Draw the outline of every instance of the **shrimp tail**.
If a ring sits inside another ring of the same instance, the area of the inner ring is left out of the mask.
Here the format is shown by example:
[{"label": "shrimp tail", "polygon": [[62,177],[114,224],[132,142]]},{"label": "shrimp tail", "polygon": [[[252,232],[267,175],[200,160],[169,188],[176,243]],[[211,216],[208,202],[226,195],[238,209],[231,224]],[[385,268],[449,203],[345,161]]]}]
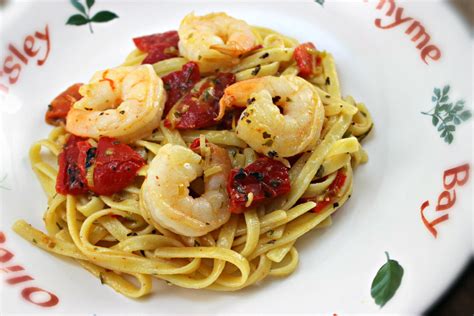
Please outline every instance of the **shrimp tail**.
[{"label": "shrimp tail", "polygon": [[231,95],[225,95],[220,99],[219,106],[219,111],[218,116],[214,119],[217,121],[222,120],[223,116],[224,117],[226,109],[229,108],[230,108],[234,105],[236,100],[235,96]]}]

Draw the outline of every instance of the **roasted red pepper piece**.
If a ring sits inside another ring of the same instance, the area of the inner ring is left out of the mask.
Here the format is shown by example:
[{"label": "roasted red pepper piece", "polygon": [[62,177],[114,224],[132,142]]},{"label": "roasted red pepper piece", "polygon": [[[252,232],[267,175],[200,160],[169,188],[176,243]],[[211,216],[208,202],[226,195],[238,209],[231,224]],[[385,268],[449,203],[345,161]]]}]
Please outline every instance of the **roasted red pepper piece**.
[{"label": "roasted red pepper piece", "polygon": [[147,52],[155,46],[157,45],[168,44],[176,45],[179,41],[179,36],[177,30],[172,30],[162,33],[158,33],[144,36],[135,38],[133,40],[136,46],[139,50]]},{"label": "roasted red pepper piece", "polygon": [[85,160],[82,160],[81,151],[87,147],[87,143],[91,147],[85,138],[79,137],[72,134],[68,139],[63,150],[59,155],[58,160],[59,169],[56,181],[56,191],[59,193],[64,195],[69,194],[75,195],[84,194],[88,192],[85,167]]},{"label": "roasted red pepper piece", "polygon": [[48,109],[45,115],[45,121],[49,124],[58,126],[61,122],[65,123],[67,115],[71,107],[74,103],[83,97],[79,94],[79,89],[82,85],[82,83],[76,83],[68,88],[60,94],[48,105]]},{"label": "roasted red pepper piece", "polygon": [[274,160],[267,157],[257,158],[257,160],[245,168],[231,170],[227,187],[227,191],[230,198],[230,211],[234,213],[242,213],[248,208],[244,207],[248,200],[248,194],[253,192],[253,199],[250,207],[254,206],[289,192],[291,188],[288,170],[280,161]]},{"label": "roasted red pepper piece", "polygon": [[147,53],[147,57],[143,60],[142,64],[152,64],[157,62],[163,60],[179,56],[178,45],[179,39],[178,32],[173,30],[168,32],[155,34],[134,38],[133,40],[135,44],[138,49]]},{"label": "roasted red pepper piece", "polygon": [[93,187],[90,189],[95,193],[101,195],[110,195],[122,190],[133,182],[137,172],[145,163],[142,157],[129,146],[109,137],[101,137],[98,143],[95,160],[95,165],[93,179]]},{"label": "roasted red pepper piece", "polygon": [[[316,202],[315,200],[316,205],[312,210],[313,212],[318,213],[325,209],[327,206],[331,204],[331,200],[329,199],[327,200],[320,201]],[[311,200],[307,200],[304,202],[309,201]]]},{"label": "roasted red pepper piece", "polygon": [[166,116],[175,103],[182,97],[189,92],[200,79],[200,73],[198,64],[194,62],[189,62],[184,65],[180,71],[173,72],[167,75],[162,77],[165,89],[167,93],[167,98],[166,102],[163,116]]},{"label": "roasted red pepper piece", "polygon": [[336,177],[329,187],[328,190],[330,192],[334,195],[338,193],[344,184],[346,180],[347,176],[345,174],[342,170],[339,170],[336,176]]},{"label": "roasted red pepper piece", "polygon": [[225,88],[235,82],[235,75],[231,73],[220,73],[213,77],[206,80],[192,90],[175,104],[168,114],[165,123],[166,126],[178,129],[193,129],[209,127],[217,125],[220,122],[214,119],[218,116],[219,108],[219,99],[223,96]]},{"label": "roasted red pepper piece", "polygon": [[[72,135],[68,139],[63,151],[58,156],[59,168],[56,185],[56,191],[62,194],[67,194],[76,195],[88,193],[90,191],[100,195],[110,195],[120,191],[132,183],[135,177],[136,173],[145,163],[141,156],[126,144],[122,144],[113,138],[100,137],[97,148],[91,146],[87,139]],[[93,170],[93,183],[87,183],[87,171]]]},{"label": "roasted red pepper piece", "polygon": [[[197,151],[199,150],[200,144],[200,138],[196,138],[189,146],[190,149],[196,152]],[[207,139],[206,141],[206,145],[208,143]]]},{"label": "roasted red pepper piece", "polygon": [[308,51],[312,50],[316,51],[316,48],[314,44],[309,42],[298,45],[295,49],[293,56],[297,64],[299,70],[299,74],[303,77],[307,77],[312,75],[315,67],[321,63],[321,59]]},{"label": "roasted red pepper piece", "polygon": [[339,192],[343,186],[345,182],[347,177],[345,173],[341,170],[339,170],[335,178],[331,184],[328,188],[327,192],[322,200],[318,201],[317,198],[313,199],[314,198],[306,198],[300,199],[301,202],[305,202],[312,201],[316,203],[316,206],[312,210],[313,212],[318,213],[325,209],[329,205],[333,202],[334,198]]}]

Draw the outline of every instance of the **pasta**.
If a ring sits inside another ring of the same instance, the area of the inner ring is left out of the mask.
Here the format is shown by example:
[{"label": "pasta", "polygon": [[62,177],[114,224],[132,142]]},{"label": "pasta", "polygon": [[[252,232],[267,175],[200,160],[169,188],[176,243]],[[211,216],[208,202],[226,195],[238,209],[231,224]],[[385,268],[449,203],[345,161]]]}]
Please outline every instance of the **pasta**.
[{"label": "pasta", "polygon": [[[225,128],[208,127],[181,129],[162,119],[152,131],[124,137],[126,144],[145,162],[137,168],[136,175],[125,188],[112,194],[99,194],[89,191],[78,194],[61,194],[57,189],[61,168],[57,162],[71,137],[69,115],[67,125],[60,124],[53,129],[47,138],[32,144],[29,155],[32,167],[48,199],[48,205],[44,218],[46,233],[38,230],[23,220],[16,221],[13,230],[34,245],[52,253],[73,259],[99,279],[119,293],[132,298],[142,297],[152,292],[152,279],[157,278],[180,287],[221,291],[234,291],[247,287],[270,276],[277,277],[287,276],[297,269],[299,256],[296,245],[298,238],[316,228],[324,228],[332,225],[331,215],[349,199],[352,191],[353,168],[367,161],[368,156],[359,142],[372,130],[372,119],[365,105],[342,95],[334,60],[331,54],[311,49],[306,52],[315,57],[311,75],[302,77],[302,69],[296,57],[302,46],[295,40],[272,30],[260,27],[250,27],[248,35],[256,40],[253,47],[226,60],[229,55],[228,48],[220,47],[219,53],[213,51],[216,69],[234,74],[237,84],[270,78],[300,78],[302,87],[314,94],[312,100],[321,100],[322,113],[320,131],[314,132],[307,140],[297,139],[300,144],[307,141],[295,157],[250,145],[246,140],[240,126],[251,106],[259,107],[266,97],[258,91],[254,94],[255,104],[247,104],[245,112],[233,114],[230,125]],[[288,175],[288,191],[258,204],[259,195],[255,192],[247,193],[243,212],[231,212],[221,207],[220,211],[226,219],[216,227],[195,236],[182,234],[159,220],[149,202],[150,175],[154,175],[156,160],[167,150],[191,147],[204,165],[203,177],[189,183],[190,191],[202,193],[211,178],[223,172],[222,165],[211,165],[218,148],[224,149],[232,168],[238,172],[258,163],[263,155],[272,158]],[[179,53],[153,63],[152,68],[158,77],[163,79],[180,71],[193,60],[180,30]],[[122,66],[134,69],[147,61],[151,54],[137,48],[128,55]],[[195,59],[200,66],[202,80],[213,77],[212,67],[203,65],[207,57]],[[91,188],[99,187],[94,174],[100,166],[96,163],[95,167],[87,169],[87,182]],[[100,148],[101,140],[97,137],[89,137],[87,148]],[[238,23],[233,20],[219,20],[222,16],[209,15],[217,20],[211,23]],[[270,147],[275,146],[280,138],[271,138]],[[187,40],[194,33],[187,31]],[[226,87],[224,95],[233,89]],[[200,27],[192,26],[195,33]],[[194,23],[207,23],[204,19]],[[292,102],[290,97],[286,97],[288,103]],[[273,103],[278,104],[280,96]]]}]

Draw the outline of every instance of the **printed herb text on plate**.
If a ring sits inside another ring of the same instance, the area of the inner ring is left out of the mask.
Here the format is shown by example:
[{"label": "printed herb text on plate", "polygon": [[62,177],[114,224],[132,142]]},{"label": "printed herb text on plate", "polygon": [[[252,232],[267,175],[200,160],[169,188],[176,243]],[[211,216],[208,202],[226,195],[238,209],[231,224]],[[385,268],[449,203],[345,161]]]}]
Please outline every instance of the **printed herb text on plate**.
[{"label": "printed herb text on plate", "polygon": [[[378,0],[378,3],[376,7],[377,10],[386,10],[385,13],[386,18],[377,18],[374,22],[376,27],[385,30],[395,28],[402,28],[402,26],[407,26],[404,33],[407,34],[420,52],[420,57],[425,64],[429,64],[430,61],[438,61],[442,55],[440,48],[436,45],[432,44],[431,37],[421,22],[412,17],[410,17],[404,12],[404,8],[396,4],[395,0]],[[368,0],[364,0],[364,2],[368,2]]]},{"label": "printed herb text on plate", "polygon": [[30,284],[34,281],[34,278],[25,272],[24,267],[18,264],[12,263],[15,256],[13,252],[4,247],[6,243],[6,235],[0,230],[0,272],[7,274],[5,282],[8,285],[15,288],[20,288],[22,297],[28,302],[38,306],[47,308],[55,306],[60,302],[57,296],[49,291],[43,289]]},{"label": "printed herb text on plate", "polygon": [[7,43],[6,55],[3,60],[0,70],[0,79],[5,82],[0,82],[0,93],[8,94],[10,85],[16,84],[21,74],[22,68],[35,63],[39,66],[44,65],[49,55],[51,47],[48,25],[46,25],[43,30],[34,31],[32,34],[26,36],[21,44],[19,43]]}]

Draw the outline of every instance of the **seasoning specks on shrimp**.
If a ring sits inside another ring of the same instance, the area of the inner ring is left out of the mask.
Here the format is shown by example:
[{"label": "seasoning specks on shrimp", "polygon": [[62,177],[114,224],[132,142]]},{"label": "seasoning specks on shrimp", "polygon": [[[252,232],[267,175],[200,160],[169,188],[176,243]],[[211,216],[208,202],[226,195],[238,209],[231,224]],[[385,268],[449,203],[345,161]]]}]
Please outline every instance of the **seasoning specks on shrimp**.
[{"label": "seasoning specks on shrimp", "polygon": [[159,126],[166,98],[166,94],[162,81],[156,74],[151,64],[129,67],[119,67],[97,72],[88,84],[81,86],[79,91],[83,98],[74,104],[67,116],[66,130],[74,135],[98,139],[101,136],[113,137],[124,142],[131,142],[150,135],[153,129]]},{"label": "seasoning specks on shrimp", "polygon": [[210,162],[208,168],[219,166],[220,171],[204,178],[205,193],[197,198],[190,197],[188,188],[191,182],[203,174],[202,160],[200,156],[188,148],[177,145],[167,144],[160,149],[150,165],[146,179],[142,186],[142,194],[144,201],[144,205],[154,220],[164,227],[176,233],[191,237],[200,236],[216,229],[228,221],[230,214],[228,206],[228,196],[226,190],[228,176],[231,168],[231,162],[226,150],[213,144],[207,144],[211,151]]},{"label": "seasoning specks on shrimp", "polygon": [[199,62],[201,72],[213,72],[217,69],[226,70],[239,62],[238,56],[255,49],[257,45],[257,40],[250,27],[245,21],[233,18],[224,13],[213,13],[202,16],[197,16],[192,13],[186,16],[182,21],[178,32],[180,37],[179,46],[180,53],[188,59]]},{"label": "seasoning specks on shrimp", "polygon": [[[304,79],[296,76],[284,76],[278,77],[269,76],[265,77],[247,80],[236,83],[228,87],[220,101],[220,117],[222,117],[226,108],[234,106],[239,107],[246,107],[236,128],[237,136],[246,142],[257,152],[271,156],[288,157],[293,156],[307,150],[311,150],[319,138],[324,118],[324,108],[314,87]],[[281,108],[284,113],[279,113]]]}]

